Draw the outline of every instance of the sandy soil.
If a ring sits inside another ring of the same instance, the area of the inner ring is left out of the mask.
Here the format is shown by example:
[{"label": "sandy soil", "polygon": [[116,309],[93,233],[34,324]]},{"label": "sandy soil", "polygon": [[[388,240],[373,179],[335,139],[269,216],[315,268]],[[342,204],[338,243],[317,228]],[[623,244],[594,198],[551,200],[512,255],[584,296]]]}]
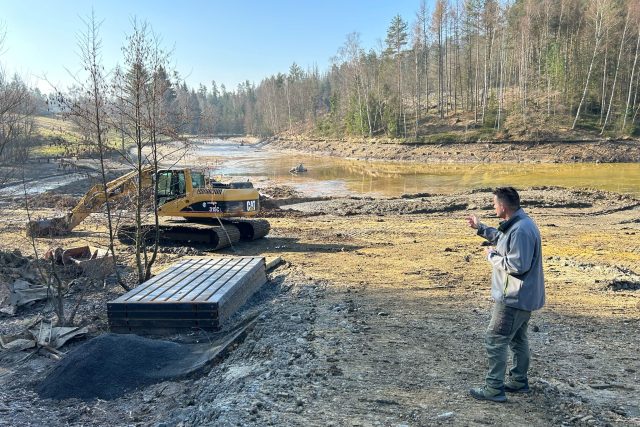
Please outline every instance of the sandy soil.
[{"label": "sandy soil", "polygon": [[[548,297],[546,307],[532,316],[530,335],[533,359],[530,373],[533,393],[527,396],[510,396],[508,404],[478,403],[467,396],[467,388],[482,383],[486,367],[483,339],[491,304],[488,291],[489,267],[485,261],[479,238],[465,225],[464,217],[475,212],[493,225],[490,191],[482,190],[451,195],[416,195],[393,199],[349,198],[307,202],[289,189],[264,189],[285,198],[273,201],[264,215],[272,224],[271,234],[253,245],[241,244],[236,248],[239,255],[282,256],[287,262],[271,273],[269,284],[240,311],[239,317],[260,314],[260,321],[243,342],[203,378],[156,384],[111,401],[42,400],[34,393],[34,387],[55,362],[37,353],[22,362],[27,353],[10,356],[2,352],[0,425],[335,425],[339,426],[504,425],[640,425],[638,344],[640,336],[640,200],[612,193],[545,188],[522,191],[525,207],[541,227]],[[79,324],[91,325],[91,337],[106,331],[106,302],[123,291],[110,281],[105,286],[92,287],[80,311]],[[0,250],[20,249],[25,256],[33,252],[21,229],[26,216],[17,204],[3,208]],[[105,244],[104,217],[94,214],[66,239],[36,241],[41,253],[50,244],[70,247],[86,243]],[[52,317],[51,308],[41,303],[0,320],[0,333],[15,332],[41,315]],[[200,248],[175,248],[160,255],[157,271],[185,254],[207,254]],[[37,215],[52,216],[56,209],[34,206]],[[132,258],[130,249],[119,245],[124,263]],[[8,269],[0,275],[4,282],[16,271]]]}]

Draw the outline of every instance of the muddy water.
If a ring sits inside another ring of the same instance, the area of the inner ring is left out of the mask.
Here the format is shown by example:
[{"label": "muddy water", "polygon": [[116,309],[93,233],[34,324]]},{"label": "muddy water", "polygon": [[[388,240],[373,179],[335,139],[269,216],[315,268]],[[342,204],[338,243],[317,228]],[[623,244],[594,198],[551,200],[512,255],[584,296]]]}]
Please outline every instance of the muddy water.
[{"label": "muddy water", "polygon": [[0,198],[9,197],[19,197],[28,194],[37,194],[63,186],[71,182],[77,181],[81,179],[86,178],[86,174],[76,173],[60,173],[55,175],[39,179],[30,179],[26,182],[7,186],[0,189]]},{"label": "muddy water", "polygon": [[[512,163],[490,164],[431,164],[404,162],[361,161],[322,156],[301,155],[254,148],[250,146],[219,140],[197,145],[194,155],[186,161],[196,160],[208,166],[214,173],[228,179],[235,177],[248,178],[257,183],[264,179],[291,186],[309,195],[340,195],[358,193],[385,196],[395,196],[407,193],[425,192],[432,193],[449,193],[477,188],[510,185],[518,187],[541,186],[557,186],[577,188],[596,188],[640,196],[640,163],[620,164],[520,164]],[[293,174],[288,171],[301,162],[309,171],[301,174]]]}]

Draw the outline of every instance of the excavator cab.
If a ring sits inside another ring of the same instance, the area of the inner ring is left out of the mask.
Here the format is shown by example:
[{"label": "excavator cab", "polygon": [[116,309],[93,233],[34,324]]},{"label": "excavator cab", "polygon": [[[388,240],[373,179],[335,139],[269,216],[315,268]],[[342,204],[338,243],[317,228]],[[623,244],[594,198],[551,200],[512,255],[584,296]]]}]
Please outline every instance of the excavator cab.
[{"label": "excavator cab", "polygon": [[158,201],[159,207],[169,201],[182,197],[184,197],[187,191],[187,178],[184,170],[159,170],[156,177],[158,186],[156,197]]},{"label": "excavator cab", "polygon": [[205,188],[206,184],[205,173],[192,170],[190,171],[192,188],[194,189]]}]

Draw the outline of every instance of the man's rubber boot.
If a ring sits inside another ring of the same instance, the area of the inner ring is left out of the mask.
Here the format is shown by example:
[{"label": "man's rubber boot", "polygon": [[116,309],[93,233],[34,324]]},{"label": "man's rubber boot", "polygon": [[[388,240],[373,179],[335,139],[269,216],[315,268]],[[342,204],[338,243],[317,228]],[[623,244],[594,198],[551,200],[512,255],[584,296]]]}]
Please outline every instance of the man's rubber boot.
[{"label": "man's rubber boot", "polygon": [[473,388],[469,390],[470,395],[476,399],[481,400],[486,400],[496,402],[506,402],[507,399],[505,393],[504,388],[500,389],[497,389],[486,386],[483,387]]},{"label": "man's rubber boot", "polygon": [[532,391],[529,387],[528,380],[521,382],[510,379],[505,382],[504,388],[505,392],[512,393],[529,393]]}]

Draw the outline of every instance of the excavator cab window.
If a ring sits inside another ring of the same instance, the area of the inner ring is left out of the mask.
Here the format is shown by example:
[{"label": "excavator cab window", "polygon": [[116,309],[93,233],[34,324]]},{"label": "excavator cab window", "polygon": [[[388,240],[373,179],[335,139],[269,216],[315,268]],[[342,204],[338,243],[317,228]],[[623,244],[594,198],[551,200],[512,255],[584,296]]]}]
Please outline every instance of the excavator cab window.
[{"label": "excavator cab window", "polygon": [[191,171],[192,188],[196,189],[199,188],[205,188],[205,178],[203,173]]},{"label": "excavator cab window", "polygon": [[184,171],[173,171],[159,171],[157,176],[158,184],[158,191],[157,196],[159,206],[169,201],[185,195],[186,191],[186,184]]}]

